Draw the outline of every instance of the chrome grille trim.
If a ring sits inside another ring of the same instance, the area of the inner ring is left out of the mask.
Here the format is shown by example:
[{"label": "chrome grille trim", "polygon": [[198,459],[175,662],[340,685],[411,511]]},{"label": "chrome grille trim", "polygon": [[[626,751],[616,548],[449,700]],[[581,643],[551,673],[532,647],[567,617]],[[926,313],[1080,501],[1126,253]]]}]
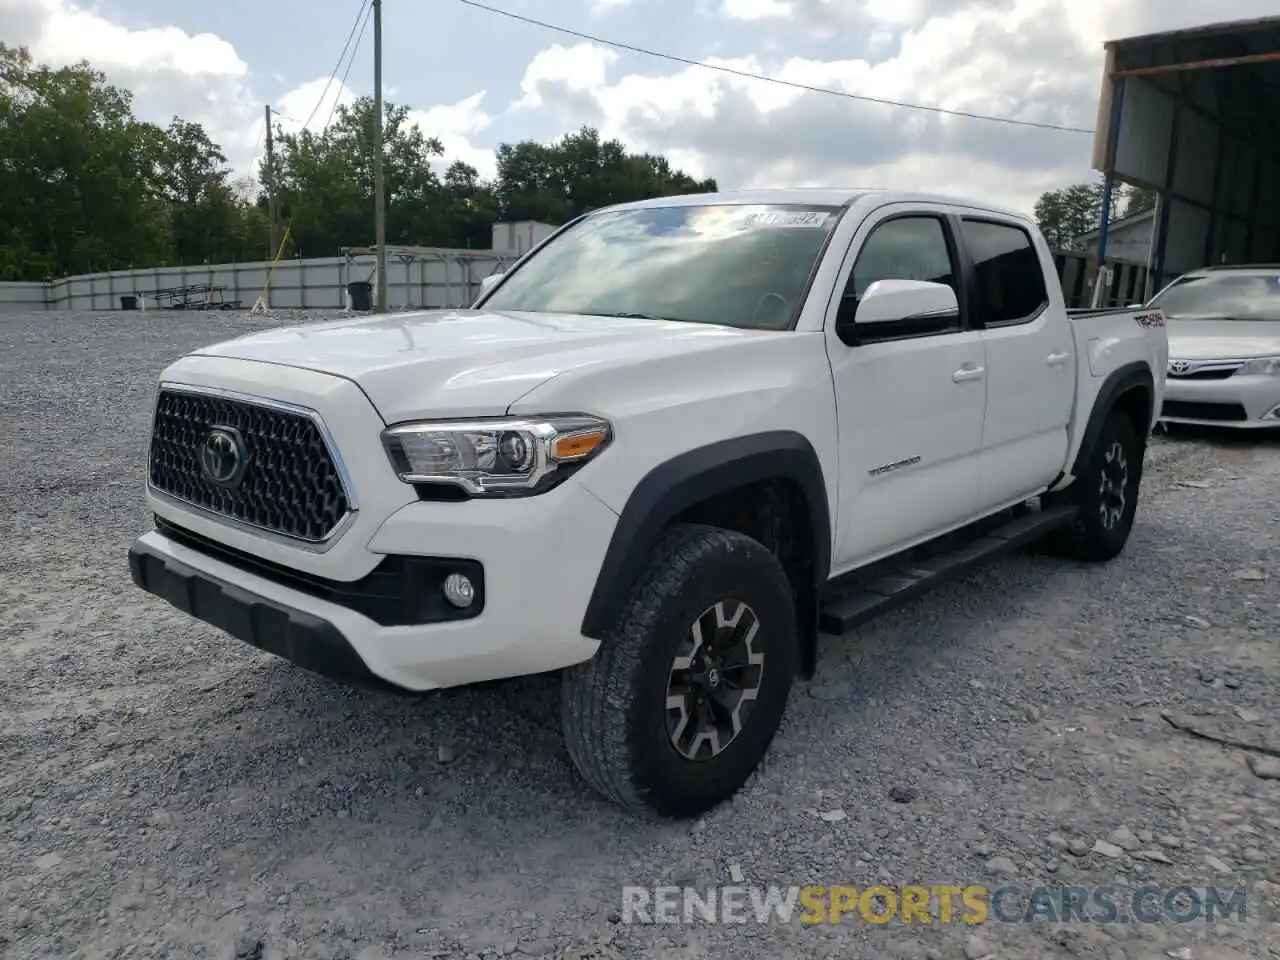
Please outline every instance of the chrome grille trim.
[{"label": "chrome grille trim", "polygon": [[1226,379],[1233,375],[1247,363],[1246,359],[1190,360],[1170,359],[1167,369],[1167,377],[1174,379]]}]

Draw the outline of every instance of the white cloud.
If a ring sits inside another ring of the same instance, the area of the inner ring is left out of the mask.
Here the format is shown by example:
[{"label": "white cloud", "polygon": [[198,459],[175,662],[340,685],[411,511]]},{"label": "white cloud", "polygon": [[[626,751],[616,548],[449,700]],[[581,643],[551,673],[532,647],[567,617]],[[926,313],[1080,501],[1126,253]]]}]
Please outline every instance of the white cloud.
[{"label": "white cloud", "polygon": [[583,43],[569,48],[558,44],[537,53],[526,69],[521,84],[522,98],[514,104],[512,109],[538,108],[545,106],[541,93],[543,86],[555,86],[557,97],[562,97],[566,91],[576,95],[585,95],[605,84],[608,68],[618,61],[618,55],[612,50],[595,44]]},{"label": "white cloud", "polygon": [[323,131],[335,116],[338,105],[349,106],[358,98],[354,92],[339,81],[323,77],[317,77],[293,88],[279,98],[276,103],[277,123],[284,132],[295,133],[305,129],[317,134]]},{"label": "white cloud", "polygon": [[424,110],[412,110],[408,117],[428,135],[439,139],[444,149],[444,158],[435,167],[442,169],[454,161],[462,161],[476,168],[482,178],[491,178],[496,175],[495,153],[491,150],[473,146],[472,138],[485,132],[493,123],[493,118],[481,108],[486,92],[482,90],[454,104],[437,106]]},{"label": "white cloud", "polygon": [[[521,106],[558,110],[565,121],[596,122],[605,136],[616,136],[636,148],[662,152],[700,176],[716,176],[725,187],[804,183],[865,184],[972,192],[993,190],[993,199],[1027,206],[1047,187],[1088,175],[1090,136],[1014,128],[877,105],[692,67],[661,74],[609,75],[616,55],[588,44],[544,50],[532,62],[524,78]],[[1007,115],[1035,121],[1091,126],[1098,74],[1068,61],[1010,61],[1004,54],[1033,28],[1034,8],[1012,18],[969,13],[933,19],[918,30],[902,33],[896,54],[875,64],[863,59],[824,61],[795,57],[771,66],[751,57],[706,61],[737,71],[884,100],[904,100],[956,110]],[[1064,79],[1062,66],[1078,68]]]},{"label": "white cloud", "polygon": [[[443,157],[433,162],[433,168],[442,173],[452,162],[460,160],[476,168],[482,177],[491,177],[496,173],[494,151],[473,146],[472,137],[485,131],[493,123],[493,118],[481,108],[486,92],[482,90],[455,103],[434,106],[424,110],[409,110],[408,121],[422,129],[424,134],[439,139],[444,150]],[[326,88],[327,78],[320,77],[302,84],[283,95],[278,102],[278,126],[285,132],[290,133],[305,129],[319,134],[336,114],[336,106],[349,105],[357,99],[357,93],[336,80]],[[261,121],[256,129],[261,130]]]},{"label": "white cloud", "polygon": [[55,62],[68,63],[86,59],[105,71],[121,69],[143,73],[174,73],[189,76],[245,78],[250,70],[228,41],[209,33],[192,35],[173,26],[132,30],[106,20],[94,12],[60,0],[35,0],[26,4],[43,13],[43,28],[32,45],[35,55]]},{"label": "white cloud", "polygon": [[[252,172],[264,153],[263,98],[254,91],[254,73],[228,40],[210,33],[191,34],[173,25],[132,29],[109,20],[95,10],[64,0],[0,0],[0,34],[10,43],[28,46],[36,60],[60,66],[86,59],[113,82],[132,91],[137,116],[165,125],[175,114],[202,124],[214,141],[220,144],[237,174]],[[412,111],[409,118],[442,141],[447,156],[436,165],[441,171],[456,158],[469,162],[485,176],[494,174],[494,153],[474,147],[469,138],[484,131],[493,120],[481,107],[485,94],[482,90],[458,102]],[[275,102],[278,125],[289,133],[305,127],[318,132],[329,120],[336,104],[351,104],[357,94],[335,79],[326,89],[327,77],[318,77],[295,86]],[[262,79],[281,79],[272,73]]]},{"label": "white cloud", "polygon": [[722,12],[728,18],[750,22],[760,20],[791,17],[792,13],[791,5],[780,0],[723,0]]},{"label": "white cloud", "polygon": [[[617,54],[588,43],[551,46],[535,56],[524,75],[518,108],[554,114],[561,129],[591,123],[634,148],[663,153],[699,176],[716,176],[722,187],[815,183],[921,188],[984,197],[1029,209],[1041,191],[1091,177],[1091,134],[1036,129],[868,103],[685,66],[621,73]],[[722,17],[760,35],[754,49],[798,51],[785,60],[752,54],[705,63],[864,97],[908,102],[947,110],[1089,129],[1095,121],[1105,39],[1223,19],[1261,15],[1275,0],[1223,0],[1210,12],[1188,0],[858,0],[719,0]],[[837,24],[860,56],[828,61],[802,54],[813,47],[806,38],[831,36]]]},{"label": "white cloud", "polygon": [[[1002,125],[868,103],[661,61],[639,61],[591,43],[552,44],[529,59],[512,102],[495,104],[493,92],[515,79],[503,47],[475,41],[486,56],[469,60],[477,93],[434,107],[420,95],[432,78],[402,75],[395,100],[418,106],[410,117],[445,146],[447,163],[460,158],[489,176],[495,171],[492,151],[477,144],[534,137],[550,139],[588,123],[636,148],[660,153],[692,174],[716,177],[722,186],[808,184],[909,186],[972,194],[1027,207],[1042,190],[1089,177],[1091,136]],[[700,0],[692,6],[716,11],[714,36],[697,38],[693,50],[724,54],[708,63],[844,93],[1088,128],[1094,124],[1104,39],[1274,12],[1274,0],[1217,0],[1210,11],[1198,0]],[[85,58],[134,93],[138,115],[163,123],[176,113],[203,123],[240,171],[261,151],[263,86],[281,87],[271,62],[252,70],[230,41],[212,34],[191,34],[171,25],[133,30],[112,22],[87,0],[0,0],[0,35],[48,62],[65,63]],[[319,130],[336,104],[354,100],[353,90],[316,78],[298,84],[276,101],[286,131],[308,120]],[[642,42],[659,49],[690,50],[690,38],[676,35],[690,7],[667,0],[645,0],[655,24]],[[585,0],[595,10],[639,7],[633,0]]]},{"label": "white cloud", "polygon": [[191,34],[173,26],[130,29],[110,21],[92,9],[63,0],[4,0],[2,10],[5,38],[8,43],[28,46],[36,60],[62,66],[84,59],[134,94],[135,111],[142,118],[165,124],[176,114],[201,123],[229,155],[246,152],[252,145],[254,114],[249,67],[227,40],[209,33]]}]

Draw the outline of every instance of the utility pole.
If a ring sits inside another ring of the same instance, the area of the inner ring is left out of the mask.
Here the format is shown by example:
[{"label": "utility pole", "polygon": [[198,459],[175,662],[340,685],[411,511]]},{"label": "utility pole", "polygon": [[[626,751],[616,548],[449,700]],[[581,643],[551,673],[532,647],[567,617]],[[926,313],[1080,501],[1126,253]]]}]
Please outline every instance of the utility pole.
[{"label": "utility pole", "polygon": [[387,313],[386,237],[385,185],[384,174],[382,51],[382,0],[372,0],[372,14],[374,25],[374,79],[375,143],[374,166],[376,268],[376,290],[375,313]]},{"label": "utility pole", "polygon": [[274,150],[272,124],[272,107],[268,104],[264,109],[266,158],[263,174],[264,186],[267,194],[269,227],[267,261],[273,261],[277,252],[277,217],[276,194],[274,180]]}]

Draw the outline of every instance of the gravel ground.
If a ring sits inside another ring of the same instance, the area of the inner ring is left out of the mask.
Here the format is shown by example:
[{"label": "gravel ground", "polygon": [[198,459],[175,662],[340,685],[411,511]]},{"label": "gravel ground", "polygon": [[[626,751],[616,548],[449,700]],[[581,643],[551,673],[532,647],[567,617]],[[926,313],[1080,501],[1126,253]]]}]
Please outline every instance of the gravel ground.
[{"label": "gravel ground", "polygon": [[[827,642],[815,684],[799,684],[770,760],[739,798],[695,824],[636,822],[585,792],[570,766],[556,728],[558,685],[546,677],[416,698],[356,691],[311,676],[190,620],[129,584],[125,550],[150,523],[140,496],[151,390],[160,367],[192,347],[282,321],[228,314],[0,315],[0,393],[5,441],[0,449],[0,699],[0,949],[5,957],[354,958],[537,956],[577,957],[1107,958],[1279,957],[1280,782],[1253,773],[1248,752],[1179,733],[1160,717],[1166,709],[1276,749],[1280,682],[1280,547],[1277,540],[1280,445],[1274,440],[1156,439],[1131,546],[1112,564],[1091,569],[1028,554],[997,563],[852,637]],[[623,884],[728,884],[740,875],[755,884],[1102,884],[1248,888],[1247,920],[1169,924],[904,924],[651,926],[620,923]]]}]

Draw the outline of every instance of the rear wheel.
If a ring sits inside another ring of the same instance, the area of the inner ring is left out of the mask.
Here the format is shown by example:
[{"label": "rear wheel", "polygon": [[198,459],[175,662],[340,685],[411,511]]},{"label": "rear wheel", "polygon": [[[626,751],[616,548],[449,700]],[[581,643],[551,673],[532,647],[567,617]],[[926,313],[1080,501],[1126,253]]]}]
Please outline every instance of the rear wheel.
[{"label": "rear wheel", "polygon": [[1121,552],[1128,540],[1135,517],[1145,452],[1145,448],[1130,418],[1122,410],[1112,410],[1105,422],[1091,457],[1072,485],[1060,497],[1079,506],[1081,512],[1072,525],[1051,538],[1046,545],[1053,553],[1079,560],[1097,562],[1109,560]]},{"label": "rear wheel", "polygon": [[708,526],[680,524],[670,529],[654,547],[616,622],[593,659],[564,672],[562,721],[569,754],[582,775],[601,795],[625,807],[676,817],[696,815],[731,797],[757,768],[778,729],[797,667],[797,630],[791,586],[777,560],[762,544],[741,534]]}]

